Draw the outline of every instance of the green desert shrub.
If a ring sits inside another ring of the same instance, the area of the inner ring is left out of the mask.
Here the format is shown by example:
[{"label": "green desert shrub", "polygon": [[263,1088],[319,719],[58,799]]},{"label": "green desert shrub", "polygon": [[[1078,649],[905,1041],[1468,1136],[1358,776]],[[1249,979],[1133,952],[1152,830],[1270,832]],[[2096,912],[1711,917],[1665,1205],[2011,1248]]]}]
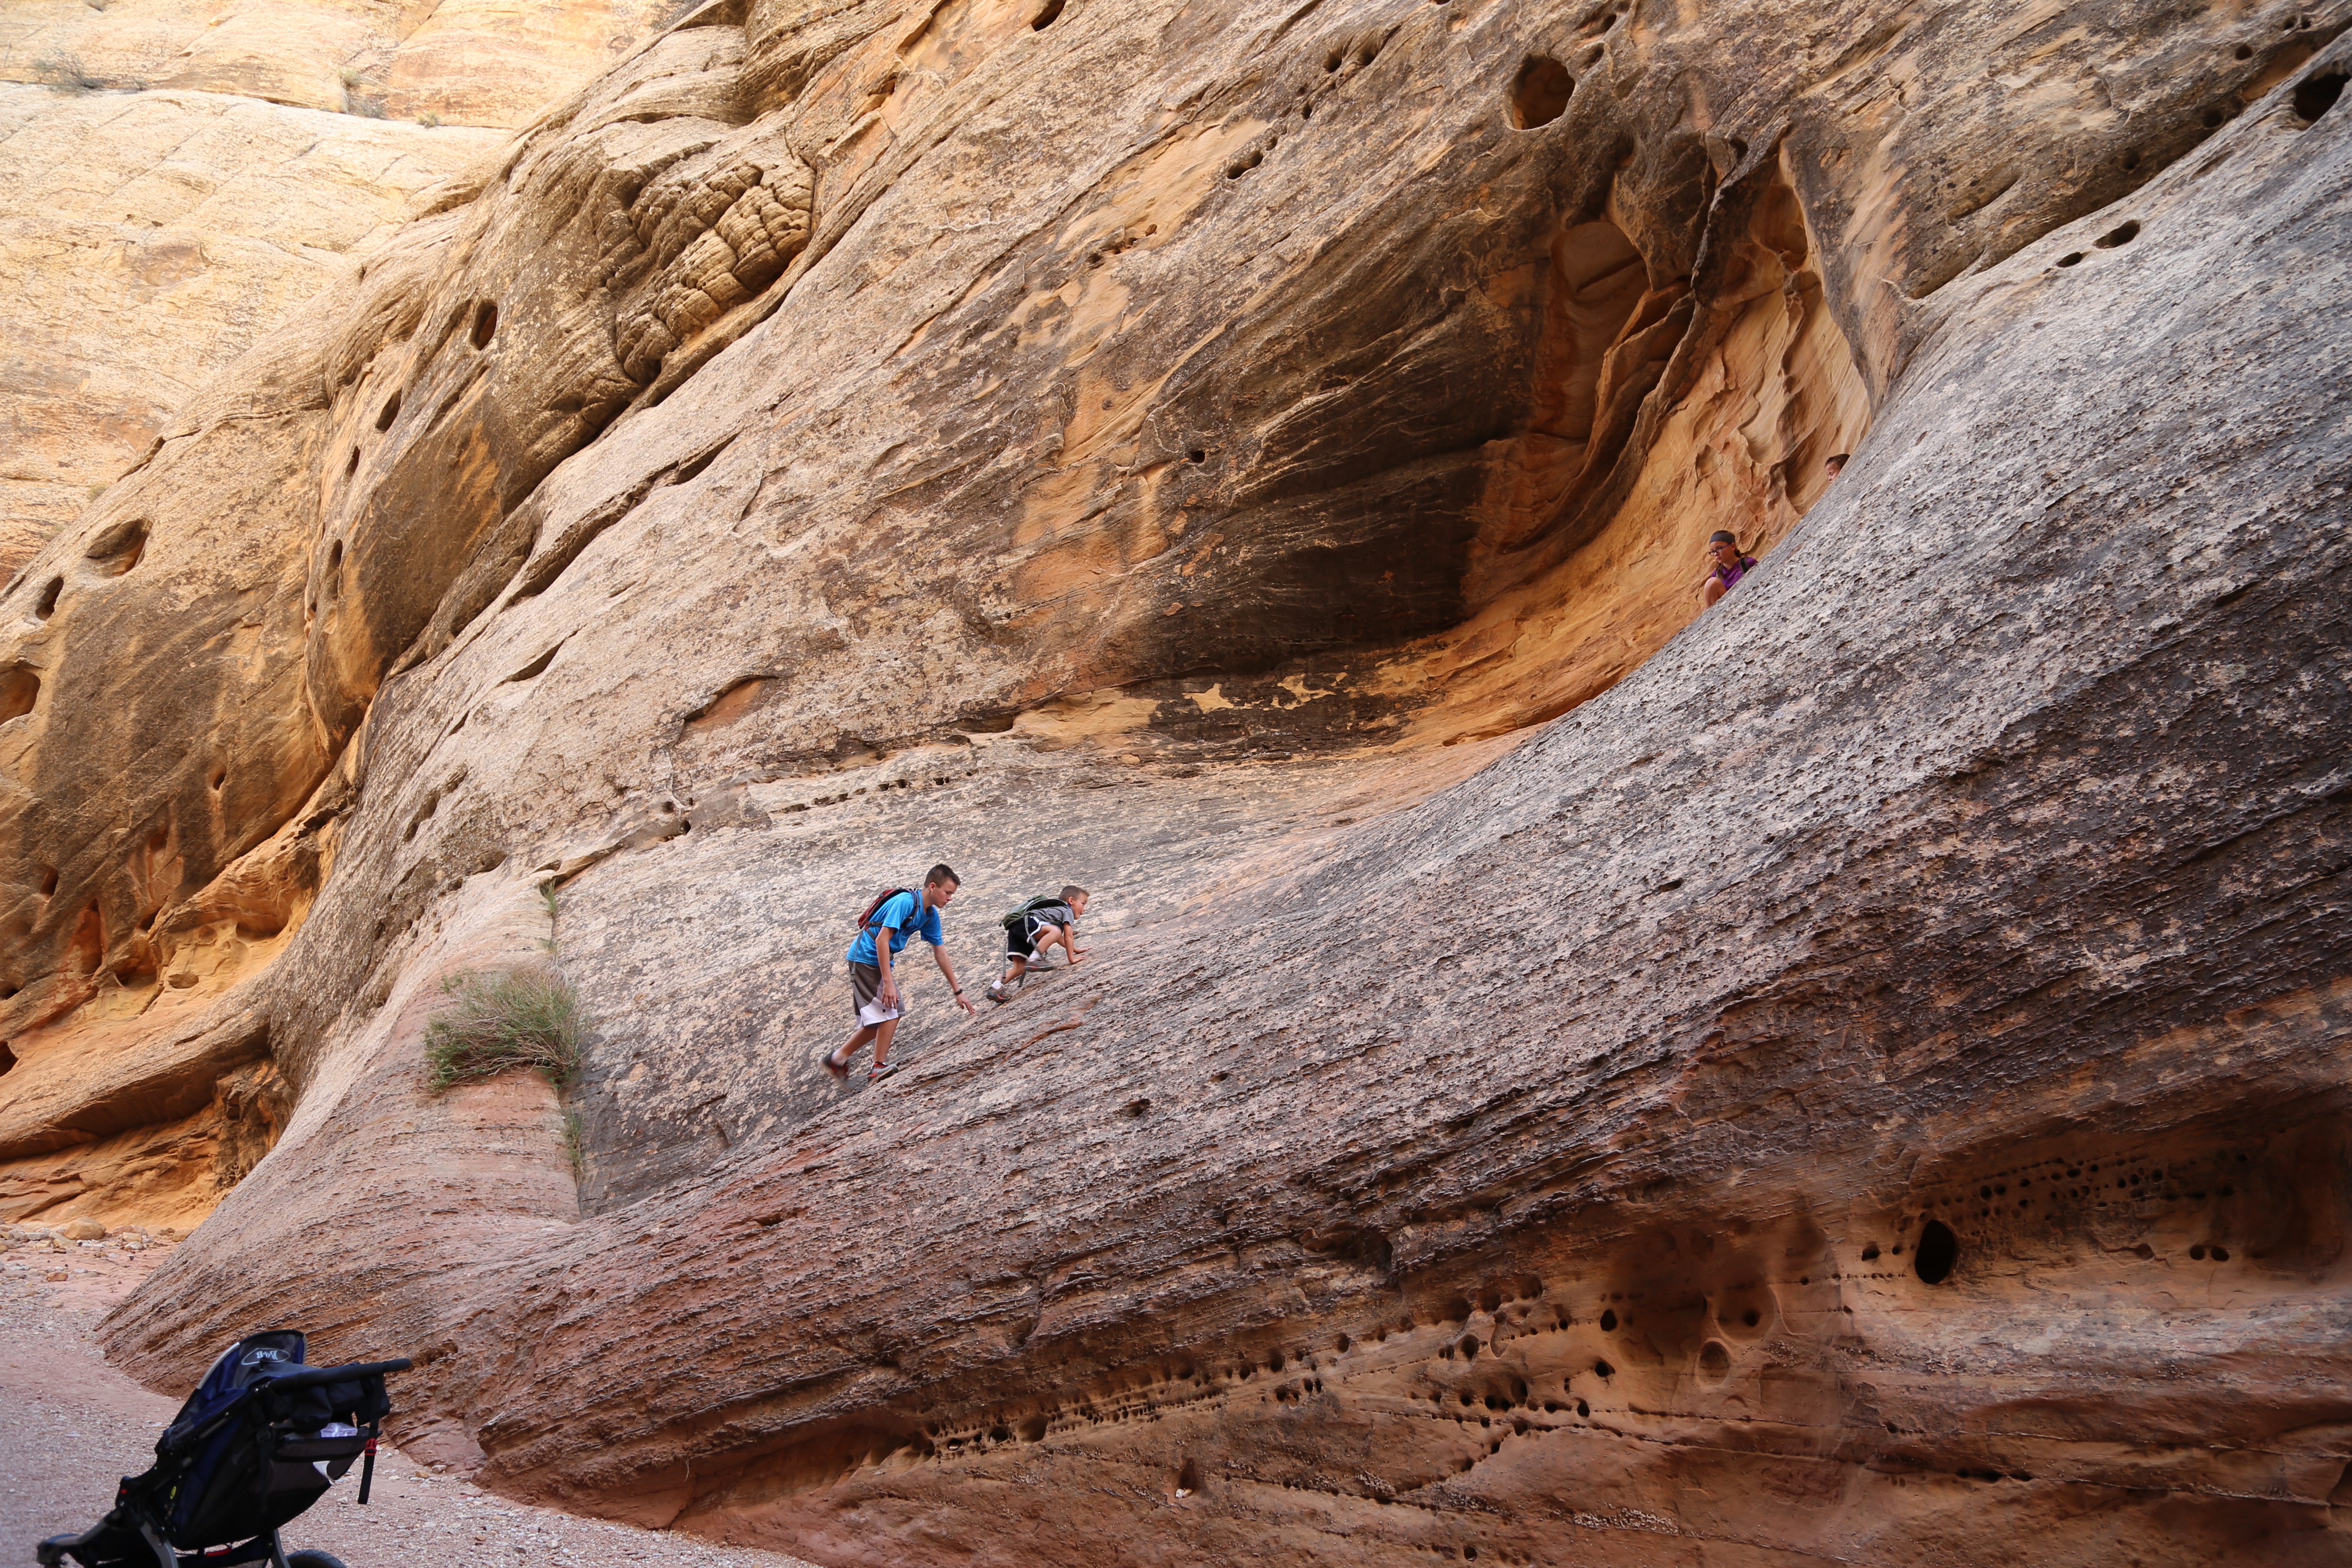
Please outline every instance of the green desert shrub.
[{"label": "green desert shrub", "polygon": [[33,72],[42,82],[57,89],[78,95],[96,90],[105,86],[103,79],[89,72],[76,55],[59,50],[37,58],[33,63]]},{"label": "green desert shrub", "polygon": [[539,1071],[561,1090],[578,1075],[584,1014],[576,991],[550,965],[534,963],[488,971],[462,970],[445,978],[442,988],[452,1001],[426,1027],[426,1054],[432,1091],[438,1093],[457,1083],[483,1079],[520,1067]]}]

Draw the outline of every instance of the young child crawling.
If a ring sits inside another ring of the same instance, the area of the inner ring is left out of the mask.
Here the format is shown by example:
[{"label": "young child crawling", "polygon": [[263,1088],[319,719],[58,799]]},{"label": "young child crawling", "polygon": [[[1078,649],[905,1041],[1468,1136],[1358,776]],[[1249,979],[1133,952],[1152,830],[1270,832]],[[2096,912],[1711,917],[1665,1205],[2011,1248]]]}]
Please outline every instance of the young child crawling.
[{"label": "young child crawling", "polygon": [[1076,923],[1087,907],[1089,896],[1084,888],[1066,884],[1057,894],[1030,900],[1001,919],[1007,934],[1007,962],[1003,973],[985,991],[991,1001],[1004,1003],[1018,990],[1030,967],[1049,967],[1050,950],[1057,944],[1065,950],[1070,966],[1080,963],[1085,951],[1076,945]]}]

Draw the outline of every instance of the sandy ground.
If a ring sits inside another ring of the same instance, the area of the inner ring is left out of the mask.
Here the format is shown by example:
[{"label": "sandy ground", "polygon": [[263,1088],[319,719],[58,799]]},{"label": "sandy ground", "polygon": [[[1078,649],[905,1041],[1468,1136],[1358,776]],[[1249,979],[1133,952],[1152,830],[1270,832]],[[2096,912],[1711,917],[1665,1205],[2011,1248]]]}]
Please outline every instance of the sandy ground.
[{"label": "sandy ground", "polygon": [[[27,1248],[0,1254],[0,1568],[34,1563],[33,1545],[45,1535],[86,1530],[110,1507],[118,1477],[145,1469],[155,1437],[185,1395],[156,1395],[106,1363],[90,1335],[100,1315],[169,1252],[166,1247],[132,1254],[111,1243],[80,1243],[65,1255]],[[387,1447],[380,1458],[371,1503],[356,1507],[357,1469],[284,1531],[288,1550],[314,1547],[332,1552],[354,1568],[403,1568],[421,1562],[464,1568],[485,1564],[673,1564],[709,1568],[812,1568],[799,1559],[589,1520],[507,1502],[455,1478],[434,1475]]]}]

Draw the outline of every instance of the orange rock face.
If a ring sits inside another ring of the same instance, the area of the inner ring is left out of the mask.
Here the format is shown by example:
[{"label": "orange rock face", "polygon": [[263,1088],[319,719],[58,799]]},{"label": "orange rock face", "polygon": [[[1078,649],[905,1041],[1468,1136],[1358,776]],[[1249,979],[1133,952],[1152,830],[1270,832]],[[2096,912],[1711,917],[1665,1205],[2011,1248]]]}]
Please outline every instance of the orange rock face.
[{"label": "orange rock face", "polygon": [[389,5],[371,1],[15,0],[0,16],[0,302],[9,313],[10,375],[0,390],[0,575],[14,573],[45,539],[82,514],[91,498],[145,455],[176,410],[208,379],[415,212],[421,194],[498,149],[501,129],[518,126],[633,47],[675,5],[618,0],[523,7],[460,0]]},{"label": "orange rock face", "polygon": [[[15,1203],[137,1206],[124,1150],[236,1094],[270,1151],[109,1325],[115,1352],[168,1380],[259,1316],[318,1324],[322,1352],[416,1354],[402,1442],[517,1495],[849,1563],[1187,1562],[2341,1562],[2345,1011],[2344,430],[2326,377],[2347,330],[2346,15],[2139,7],[1574,10],[1472,1],[1339,10],[872,4],[703,6],[524,131],[183,407],[156,451],[36,556],[6,595],[7,1140]],[[914,952],[895,1079],[844,1088],[815,1059],[849,1033],[841,953],[871,892],[944,858],[962,873],[945,954],[968,990],[997,966],[996,912],[1069,879],[1090,887],[1086,962],[968,1021]],[[595,1019],[579,1079],[427,1089],[423,1044],[449,974],[549,956]],[[1735,531],[1763,565],[1702,615],[1703,544]]]}]

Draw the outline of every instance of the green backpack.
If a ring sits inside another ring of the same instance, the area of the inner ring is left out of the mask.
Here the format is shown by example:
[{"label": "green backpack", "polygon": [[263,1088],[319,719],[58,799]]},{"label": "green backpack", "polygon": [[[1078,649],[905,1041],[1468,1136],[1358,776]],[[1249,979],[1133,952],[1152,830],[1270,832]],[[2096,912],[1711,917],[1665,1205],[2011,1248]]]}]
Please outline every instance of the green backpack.
[{"label": "green backpack", "polygon": [[1046,895],[1031,899],[1001,918],[1000,924],[1009,932],[1013,931],[1030,915],[1046,908],[1061,905],[1064,901],[1058,895]]}]

